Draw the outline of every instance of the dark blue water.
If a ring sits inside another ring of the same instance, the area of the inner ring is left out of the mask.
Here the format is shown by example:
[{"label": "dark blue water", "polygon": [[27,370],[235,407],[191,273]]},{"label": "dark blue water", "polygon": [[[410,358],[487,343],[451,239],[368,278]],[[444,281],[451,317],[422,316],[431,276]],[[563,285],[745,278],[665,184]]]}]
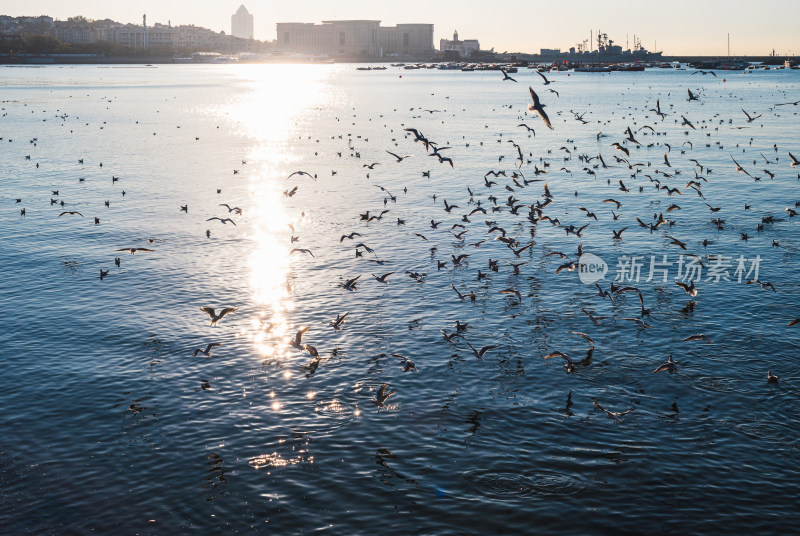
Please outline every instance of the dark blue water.
[{"label": "dark blue water", "polygon": [[[0,127],[0,229],[3,372],[0,395],[0,533],[161,534],[196,532],[456,534],[473,533],[716,533],[733,529],[757,533],[796,532],[800,447],[796,365],[800,328],[786,325],[799,316],[797,219],[785,210],[800,200],[800,181],[788,153],[800,156],[797,107],[774,105],[800,99],[796,70],[721,74],[717,79],[687,71],[553,75],[556,97],[533,71],[520,71],[517,85],[491,73],[410,71],[359,72],[352,66],[162,66],[146,69],[83,67],[3,68]],[[604,291],[634,255],[642,270],[619,282],[642,292],[623,292],[605,300],[574,271],[554,272],[569,259],[577,262],[578,245],[607,263]],[[446,149],[455,167],[440,163],[402,129],[416,128]],[[676,285],[691,258],[695,254],[703,264],[695,298]],[[553,120],[553,131],[525,112],[533,85]],[[530,205],[546,201],[545,181],[553,201],[541,213],[561,224],[529,220]],[[518,258],[484,222],[493,222],[525,249]],[[239,308],[212,327],[202,306]],[[315,346],[318,357],[288,344],[307,325],[302,342]],[[373,401],[383,383],[393,392],[379,412]],[[454,332],[456,320],[469,326],[450,344],[439,331]],[[394,353],[412,358],[419,372],[405,372]],[[672,354],[679,371],[652,374]],[[616,160],[613,141],[630,149],[628,163]],[[660,212],[669,221],[651,232],[636,221],[649,225]],[[478,360],[468,346],[498,345]],[[483,181],[489,170],[506,171],[492,187]],[[649,267],[667,255],[666,279]],[[561,358],[542,359],[555,350],[570,355],[574,369]],[[524,206],[514,215],[506,202],[512,194]],[[337,332],[329,323],[348,311],[347,320]],[[213,342],[211,357],[191,353]],[[642,146],[624,141],[629,126]],[[341,285],[359,275],[355,292]],[[460,300],[450,285],[476,298]],[[564,232],[588,224],[581,237]],[[285,178],[298,169],[317,175]],[[119,248],[150,248],[133,256]],[[470,254],[456,267],[450,255]],[[399,163],[385,151],[411,156]],[[604,318],[595,325],[581,309]],[[684,340],[701,333],[713,342]],[[656,183],[681,190],[671,196]],[[654,115],[657,98],[666,118]],[[459,207],[445,213],[443,199]],[[373,278],[391,272],[386,285]],[[585,332],[594,344],[568,332]],[[701,97],[688,103],[687,88]]]}]

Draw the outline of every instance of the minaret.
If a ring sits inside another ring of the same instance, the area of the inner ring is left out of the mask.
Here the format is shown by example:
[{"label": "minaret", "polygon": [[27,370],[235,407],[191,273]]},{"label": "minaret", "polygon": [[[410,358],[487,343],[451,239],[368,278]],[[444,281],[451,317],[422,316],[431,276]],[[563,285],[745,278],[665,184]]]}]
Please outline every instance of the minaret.
[{"label": "minaret", "polygon": [[453,39],[454,43],[457,43],[458,41],[458,34],[457,29],[455,32],[454,30]]},{"label": "minaret", "polygon": [[146,14],[144,14],[143,17],[143,48],[147,48],[146,20]]}]

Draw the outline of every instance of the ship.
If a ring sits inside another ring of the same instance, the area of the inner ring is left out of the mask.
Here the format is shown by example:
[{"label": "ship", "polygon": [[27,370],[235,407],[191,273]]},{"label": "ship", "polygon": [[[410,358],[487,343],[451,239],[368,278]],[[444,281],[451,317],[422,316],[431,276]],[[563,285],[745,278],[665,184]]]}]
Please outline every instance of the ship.
[{"label": "ship", "polygon": [[591,47],[587,39],[564,52],[559,49],[541,49],[540,54],[535,57],[533,61],[552,63],[566,63],[588,65],[611,64],[630,64],[646,62],[662,62],[662,52],[651,52],[642,46],[641,40],[634,36],[632,49],[628,48],[624,49],[602,31],[597,31]]}]

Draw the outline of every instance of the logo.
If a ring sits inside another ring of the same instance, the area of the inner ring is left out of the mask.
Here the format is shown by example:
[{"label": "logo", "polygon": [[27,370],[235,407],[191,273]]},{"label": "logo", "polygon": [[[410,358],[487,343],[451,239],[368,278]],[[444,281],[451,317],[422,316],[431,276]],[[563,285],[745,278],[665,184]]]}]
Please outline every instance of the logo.
[{"label": "logo", "polygon": [[586,253],[581,256],[578,261],[578,269],[580,281],[585,284],[592,284],[598,281],[603,280],[608,272],[608,264],[599,257],[590,253]]}]

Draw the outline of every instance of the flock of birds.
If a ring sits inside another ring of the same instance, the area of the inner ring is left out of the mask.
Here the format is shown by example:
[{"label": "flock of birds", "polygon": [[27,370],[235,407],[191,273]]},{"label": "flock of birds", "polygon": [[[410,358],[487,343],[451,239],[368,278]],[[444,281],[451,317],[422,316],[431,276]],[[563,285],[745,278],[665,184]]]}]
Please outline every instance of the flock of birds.
[{"label": "flock of birds", "polygon": [[[435,258],[436,270],[466,269],[471,254],[460,252],[471,247],[478,248],[490,241],[501,241],[508,250],[508,258],[489,259],[486,267],[477,268],[475,281],[484,281],[505,265],[517,276],[529,261],[522,255],[533,246],[537,229],[550,225],[578,238],[598,217],[598,210],[579,206],[589,223],[561,222],[551,209],[558,203],[543,176],[551,172],[552,158],[534,158],[532,153],[525,155],[521,145],[512,140],[500,138],[513,146],[516,157],[511,168],[488,170],[482,178],[482,188],[466,186],[467,197],[454,203],[441,198],[442,220],[430,219],[430,228],[435,231],[446,225],[457,250],[446,258]],[[601,152],[597,155],[579,154],[577,146],[562,146],[565,165],[560,171],[570,176],[577,174],[565,166],[577,159],[583,172],[595,179],[600,171],[612,168],[627,170],[632,187],[617,178],[620,195],[596,201],[613,206],[609,215],[614,223],[621,218],[620,208],[633,202],[626,197],[642,192],[649,186],[642,179],[663,196],[669,207],[664,211],[653,214],[649,222],[645,216],[635,216],[636,225],[654,235],[660,228],[673,229],[680,223],[671,214],[682,209],[675,199],[682,195],[683,203],[704,203],[711,213],[710,221],[719,232],[726,230],[726,220],[716,215],[723,207],[709,204],[703,189],[713,170],[692,156],[693,142],[686,139],[673,154],[673,145],[667,141],[644,144],[637,137],[668,135],[657,129],[672,114],[663,110],[659,97],[645,113],[653,111],[652,124],[641,125],[634,131],[630,125],[618,134],[618,140],[607,145],[617,151],[610,166]],[[646,307],[643,290],[629,284],[612,283],[605,289],[595,282],[600,299],[613,301],[631,293],[638,297],[639,307],[636,316],[607,317],[579,308],[594,327],[607,321],[630,321],[643,331],[653,327],[647,322],[652,309]],[[420,127],[404,127],[404,138],[422,146],[427,155],[455,169],[456,161],[442,153],[452,148],[425,135]],[[457,321],[454,329],[440,329],[444,341],[454,345],[462,342],[479,361],[501,345],[489,344],[476,347],[467,338],[468,323]],[[667,246],[675,246],[678,254],[704,268],[715,260],[715,256],[692,250],[688,240],[683,241],[661,230]],[[590,363],[595,341],[585,332],[567,331],[589,343],[587,357],[580,361],[559,350],[548,352],[543,359],[562,359],[567,373],[575,372],[577,366]],[[580,242],[575,254],[552,250],[544,256],[560,260],[553,274],[579,270],[583,248]],[[526,110],[552,131],[554,127],[535,88],[529,86],[530,101]],[[731,154],[732,169],[754,181],[775,180],[776,168],[747,171]],[[632,162],[631,150],[664,146],[663,161]],[[499,214],[509,214],[530,225],[526,240],[513,234],[514,224],[502,226],[497,220]],[[379,225],[392,210],[383,207],[380,211],[368,210],[359,214],[357,221],[362,225]],[[682,310],[693,311],[699,291],[694,281],[675,280],[674,284],[691,299]],[[788,151],[788,164],[780,164],[779,148],[774,144],[772,160],[762,154],[763,165],[796,168],[800,162]],[[690,120],[685,112],[680,117],[679,127],[694,130],[711,130],[713,120]],[[308,351],[316,360],[320,357],[316,347],[302,342],[309,326],[299,330],[291,344],[296,349]],[[381,383],[372,402],[380,411],[394,392],[387,383]],[[356,258],[371,255],[377,265],[389,264],[362,241],[354,244]],[[670,355],[651,372],[678,373],[680,364]],[[479,293],[460,290],[451,282],[449,286],[460,302],[476,302]],[[519,288],[508,287],[495,292],[516,299],[508,304],[517,307],[524,302]],[[399,360],[403,372],[418,372],[417,364],[408,356],[392,353]],[[618,423],[631,409],[619,412],[608,410],[595,400],[594,407]],[[762,217],[754,230],[759,234],[781,220],[771,215]],[[681,338],[680,343],[714,343],[708,335],[697,333]],[[374,184],[381,192],[384,207],[397,202],[399,198],[385,187]],[[343,280],[341,287],[348,292],[356,291],[363,274]],[[523,191],[537,184],[542,188],[538,199],[522,201]],[[428,273],[405,269],[404,274],[419,283],[425,283]],[[750,278],[744,282],[776,293],[773,283]],[[371,276],[378,284],[387,284],[399,269]],[[339,243],[360,239],[364,236],[357,230],[341,235]],[[611,232],[611,242],[619,244],[629,225]],[[688,103],[701,101],[702,91],[686,89]],[[386,150],[397,165],[413,156]],[[339,331],[350,312],[338,316],[330,324]],[[798,215],[799,200],[784,210],[790,219]],[[763,117],[742,109],[747,125]],[[368,170],[393,163],[377,161],[361,165]],[[780,378],[769,370],[766,374],[766,383],[777,384]],[[524,122],[519,124],[531,136],[535,136],[535,125]],[[431,243],[424,233],[412,231],[412,235],[426,243]],[[291,175],[307,176],[316,180],[317,175],[306,171],[297,171]],[[466,235],[477,231],[482,237],[467,243]],[[581,124],[589,124],[583,114],[572,113]],[[349,140],[351,156],[362,157]],[[788,320],[787,328],[800,324],[800,318]],[[313,255],[312,250],[295,248],[291,251]],[[713,240],[705,239],[696,246],[706,248]],[[439,253],[439,244],[430,247],[431,256]],[[407,219],[398,217],[395,224],[405,227]],[[777,103],[771,111],[797,102]],[[445,110],[421,109],[428,114],[441,113]],[[598,131],[597,142],[611,135]],[[503,81],[517,82],[503,71]],[[554,83],[539,72],[547,86]],[[689,179],[682,180],[680,174],[690,172]],[[745,232],[739,237],[745,241],[751,237]],[[434,203],[439,203],[436,193],[430,196]],[[772,240],[772,247],[780,247],[778,240]],[[429,170],[422,172],[423,177],[431,177]],[[745,204],[744,211],[752,210],[751,204]],[[502,163],[506,155],[501,154],[497,161]],[[291,191],[290,196],[298,192],[296,185]],[[690,163],[689,170],[680,168]]]},{"label": "flock of birds", "polygon": [[[624,219],[607,239],[618,245],[636,227],[641,233],[660,234],[664,248],[700,264],[713,261],[701,251],[713,241],[707,240],[695,245],[677,237],[681,222],[675,216],[688,204],[704,203],[710,212],[710,222],[719,233],[725,231],[728,218],[741,209],[712,204],[703,191],[713,173],[736,173],[752,181],[774,180],[777,174],[800,165],[793,153],[786,151],[787,160],[781,161],[784,152],[775,144],[771,155],[742,164],[731,153],[729,170],[713,170],[692,155],[698,139],[691,140],[687,133],[697,131],[709,138],[717,125],[733,125],[733,121],[720,118],[699,118],[700,110],[692,112],[692,103],[702,103],[703,91],[688,89],[683,112],[674,111],[675,103],[663,108],[659,97],[638,115],[629,114],[629,124],[613,133],[597,132],[594,138],[611,153],[588,154],[570,140],[555,153],[549,148],[546,156],[535,157],[522,144],[500,136],[499,168],[486,169],[477,186],[465,185],[463,198],[449,201],[433,192],[429,197],[442,212],[430,219],[428,226],[435,233],[445,232],[452,249],[442,256],[441,241],[435,243],[423,232],[407,233],[428,246],[436,271],[458,270],[484,284],[502,269],[519,276],[532,261],[531,252],[537,232],[553,227],[578,240],[600,218],[613,222]],[[458,161],[446,153],[454,148],[423,133],[421,126],[403,126],[392,142],[402,149],[384,150],[390,159],[362,164],[368,175],[379,166],[407,165],[408,158],[432,157],[447,172],[458,169]],[[353,229],[340,236],[339,245],[351,244],[356,258],[372,262],[376,267],[391,264],[362,240],[367,229],[388,224],[407,226],[406,218],[389,218],[398,199],[388,188],[376,184],[383,207],[353,214]],[[582,198],[581,215],[568,223],[559,207],[571,202],[552,194],[547,182],[567,181],[580,174],[591,179],[618,183],[617,194],[603,199]],[[615,301],[634,294],[640,303],[634,315],[608,317],[580,307],[591,328],[609,321],[629,321],[643,331],[652,328],[644,291],[633,285],[612,283],[606,287],[594,282],[599,300]],[[507,107],[528,104],[517,126],[528,139],[536,138],[537,120],[550,130],[558,130],[533,86],[527,98]],[[440,332],[447,344],[463,349],[464,345],[479,362],[501,346],[494,343],[482,344],[469,337],[469,323],[458,320],[454,326],[442,325]],[[545,265],[556,274],[580,271],[583,246],[579,241],[575,252],[550,251],[544,255]],[[668,206],[667,210],[631,218],[621,210],[634,204],[635,196],[653,188]],[[580,361],[561,350],[550,349],[542,358],[561,360],[568,374],[589,361],[595,342],[590,332],[568,331],[590,345],[586,358]],[[400,272],[418,283],[425,283],[429,274],[418,269],[396,270],[370,274],[376,285],[389,285]],[[503,243],[503,253],[480,267],[468,266],[472,252],[488,243]],[[305,326],[285,343],[297,350],[308,353],[317,364],[322,358],[315,346],[303,341],[312,326]],[[510,286],[493,291],[513,309],[523,304],[525,297],[519,287]],[[220,202],[227,215],[210,217],[205,221],[238,227],[233,218],[243,214],[244,208]],[[54,218],[85,218],[81,211],[69,209],[57,190],[51,190],[50,204],[62,210]],[[396,393],[387,383],[379,384],[371,401],[379,410],[387,408],[389,398]],[[676,280],[674,286],[690,298],[684,309],[691,311],[701,290],[692,282]],[[238,310],[235,305],[219,309],[202,305],[213,327]],[[454,301],[476,302],[481,294],[449,282]],[[664,148],[663,158],[638,162],[631,155],[641,148]],[[356,274],[341,281],[341,290],[353,294],[367,278]],[[403,373],[420,371],[412,357],[392,352]],[[289,256],[297,254],[316,259],[313,249],[293,246],[299,239],[291,228]],[[679,363],[670,355],[651,372],[679,373]],[[685,131],[682,141],[668,140],[663,124],[677,125]],[[764,216],[751,232],[767,232],[779,219],[772,215]],[[297,169],[285,179],[318,181],[317,173]],[[714,344],[708,334],[698,333],[686,335],[680,342]],[[610,411],[595,400],[593,406],[618,423],[629,411]],[[338,332],[352,316],[346,311],[327,323]],[[132,246],[112,249],[131,254],[156,252],[152,247]],[[209,357],[220,342],[212,342],[192,353]],[[548,86],[557,82],[540,73],[549,96],[558,99],[560,94]],[[420,109],[410,119],[442,114],[445,110]],[[362,158],[352,136],[348,136],[349,157]],[[746,282],[776,293],[773,283],[754,279]],[[592,124],[585,112],[568,111],[582,125]],[[294,198],[304,189],[300,183],[282,192],[288,198]],[[789,219],[798,215],[800,200],[784,209]],[[764,116],[742,109],[747,125]],[[28,214],[22,198],[16,198],[21,218]],[[780,379],[771,370],[766,373],[767,383],[778,383]],[[773,112],[782,106],[797,106],[800,101],[774,104]],[[800,324],[800,318],[788,318],[787,328]],[[175,207],[178,212],[189,213],[188,204]],[[109,269],[100,268],[100,280],[109,276]],[[741,231],[740,238],[746,242],[752,234]],[[503,71],[503,81],[518,82]],[[562,162],[557,178],[553,163]],[[427,179],[432,171],[416,169]],[[95,225],[101,225],[101,217],[93,216]],[[122,261],[117,255],[113,261],[118,268]],[[510,142],[512,158],[504,152]],[[147,245],[157,244],[158,239],[150,238]],[[555,113],[566,121],[564,110]],[[728,211],[727,219],[720,216],[719,211]],[[211,229],[205,229],[206,238],[211,239]],[[112,175],[112,187],[120,178]],[[776,239],[771,246],[782,247]],[[753,208],[745,203],[744,212]]]}]

